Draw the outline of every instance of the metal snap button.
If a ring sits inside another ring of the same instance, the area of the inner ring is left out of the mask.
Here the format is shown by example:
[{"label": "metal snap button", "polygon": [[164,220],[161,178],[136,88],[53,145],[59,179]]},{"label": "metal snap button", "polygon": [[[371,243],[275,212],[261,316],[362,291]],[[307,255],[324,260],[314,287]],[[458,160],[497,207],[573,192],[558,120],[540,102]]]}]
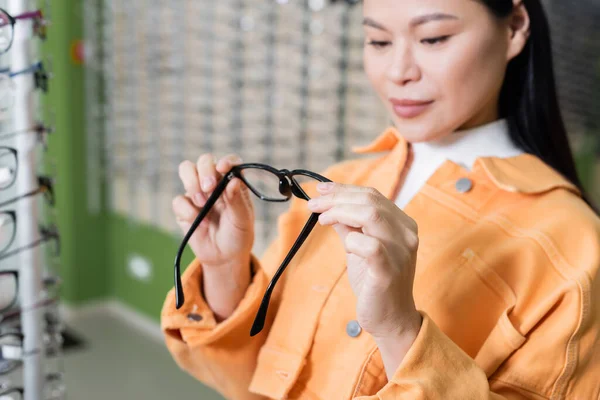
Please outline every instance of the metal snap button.
[{"label": "metal snap button", "polygon": [[455,187],[458,192],[463,193],[469,192],[472,189],[473,185],[472,181],[468,178],[461,178],[456,182]]},{"label": "metal snap button", "polygon": [[356,320],[353,320],[347,323],[346,330],[347,334],[351,337],[356,337],[361,334],[362,329],[359,324]]},{"label": "metal snap button", "polygon": [[202,315],[193,313],[189,313],[191,314],[188,314],[187,318],[192,321],[196,321],[197,322],[202,320],[203,319]]}]

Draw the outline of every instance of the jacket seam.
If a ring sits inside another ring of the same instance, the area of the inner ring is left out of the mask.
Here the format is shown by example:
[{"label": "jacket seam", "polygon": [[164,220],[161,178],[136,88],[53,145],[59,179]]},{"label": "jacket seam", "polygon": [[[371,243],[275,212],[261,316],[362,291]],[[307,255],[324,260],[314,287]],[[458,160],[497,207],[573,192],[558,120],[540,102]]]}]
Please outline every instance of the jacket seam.
[{"label": "jacket seam", "polygon": [[565,349],[565,361],[561,372],[557,377],[554,383],[552,391],[551,398],[558,398],[564,393],[570,380],[575,372],[578,361],[579,340],[581,335],[581,330],[589,313],[589,292],[585,290],[581,281],[581,276],[572,276],[565,270],[564,266],[572,267],[558,250],[550,238],[542,232],[537,230],[520,228],[513,224],[509,219],[502,215],[497,215],[487,220],[495,224],[508,234],[514,237],[517,236],[530,239],[537,243],[545,253],[554,268],[565,280],[575,282],[578,288],[580,309],[576,327],[573,329]]},{"label": "jacket seam", "polygon": [[[534,391],[530,389],[519,385],[515,383],[511,382],[498,378],[493,378],[488,380],[490,381],[488,382],[498,382],[514,388],[523,391],[534,394],[548,400],[550,400],[550,398],[536,391]],[[490,390],[491,392],[491,387]]]},{"label": "jacket seam", "polygon": [[365,362],[364,362],[358,377],[357,380],[355,389],[351,397],[352,399],[356,397],[359,392],[362,388],[364,384],[363,378],[367,368],[375,352],[376,352],[378,348],[379,347],[375,346],[374,347],[369,353]]},{"label": "jacket seam", "polygon": [[[430,199],[444,207],[450,209],[472,222],[479,220],[480,215],[478,211],[466,203],[461,201],[426,183],[421,189],[420,193],[426,196]],[[436,194],[436,196],[430,195],[430,191]]]}]

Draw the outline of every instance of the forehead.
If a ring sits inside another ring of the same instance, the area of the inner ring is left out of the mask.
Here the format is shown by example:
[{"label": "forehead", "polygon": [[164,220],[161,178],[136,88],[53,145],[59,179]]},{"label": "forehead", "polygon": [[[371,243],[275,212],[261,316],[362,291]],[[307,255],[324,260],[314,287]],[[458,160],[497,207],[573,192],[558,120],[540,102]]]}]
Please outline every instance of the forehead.
[{"label": "forehead", "polygon": [[462,17],[485,11],[484,5],[479,0],[363,0],[363,15],[375,18],[380,18],[388,20],[393,19],[399,22],[403,21],[408,22],[413,18],[421,15],[433,13],[444,13],[453,14]]}]

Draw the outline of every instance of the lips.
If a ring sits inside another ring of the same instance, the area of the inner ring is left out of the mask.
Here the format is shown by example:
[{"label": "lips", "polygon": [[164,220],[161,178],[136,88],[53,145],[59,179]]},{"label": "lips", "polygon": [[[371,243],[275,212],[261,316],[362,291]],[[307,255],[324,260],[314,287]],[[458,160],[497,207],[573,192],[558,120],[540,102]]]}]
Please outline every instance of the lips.
[{"label": "lips", "polygon": [[404,99],[389,98],[392,105],[394,111],[399,117],[404,118],[413,118],[425,112],[434,101],[432,100],[405,99]]}]

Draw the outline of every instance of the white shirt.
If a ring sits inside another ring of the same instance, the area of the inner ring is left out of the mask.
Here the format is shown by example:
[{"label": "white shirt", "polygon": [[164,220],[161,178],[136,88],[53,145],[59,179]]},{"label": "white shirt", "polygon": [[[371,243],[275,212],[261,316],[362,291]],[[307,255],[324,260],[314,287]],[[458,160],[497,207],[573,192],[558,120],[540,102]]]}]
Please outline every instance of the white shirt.
[{"label": "white shirt", "polygon": [[500,119],[493,122],[470,129],[457,131],[438,140],[426,142],[410,143],[408,147],[410,164],[407,165],[408,170],[395,202],[398,207],[403,209],[429,178],[447,159],[460,165],[470,171],[476,159],[482,157],[490,157],[507,158],[516,156],[524,152],[512,143],[509,134],[509,128],[506,119]]}]

